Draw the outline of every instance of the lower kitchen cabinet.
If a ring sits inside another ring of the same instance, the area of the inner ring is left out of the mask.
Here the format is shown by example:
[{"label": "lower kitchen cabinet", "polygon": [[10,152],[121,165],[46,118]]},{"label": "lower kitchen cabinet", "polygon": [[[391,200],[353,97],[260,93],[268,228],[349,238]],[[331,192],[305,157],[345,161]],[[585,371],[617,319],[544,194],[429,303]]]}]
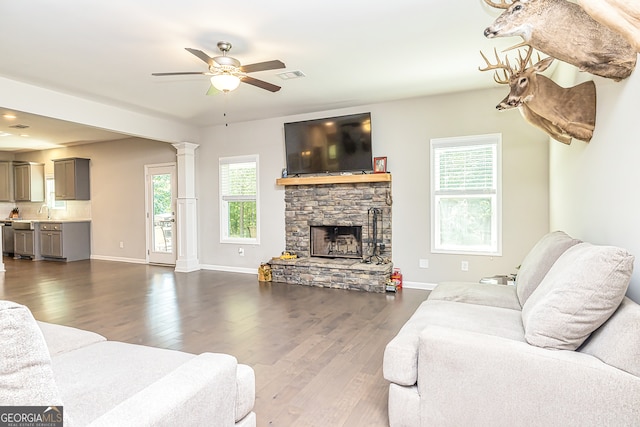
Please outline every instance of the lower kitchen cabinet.
[{"label": "lower kitchen cabinet", "polygon": [[38,235],[36,230],[14,230],[14,255],[17,256],[31,257],[37,260],[38,256],[36,249],[37,249],[37,241]]},{"label": "lower kitchen cabinet", "polygon": [[90,222],[85,221],[79,222],[41,222],[39,234],[40,252],[40,256],[45,259],[55,259],[63,261],[74,261],[90,258]]}]

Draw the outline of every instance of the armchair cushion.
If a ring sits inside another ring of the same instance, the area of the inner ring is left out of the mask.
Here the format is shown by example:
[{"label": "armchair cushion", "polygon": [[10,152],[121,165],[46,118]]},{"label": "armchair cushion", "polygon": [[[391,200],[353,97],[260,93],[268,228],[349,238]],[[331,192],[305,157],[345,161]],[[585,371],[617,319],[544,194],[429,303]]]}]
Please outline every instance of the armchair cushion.
[{"label": "armchair cushion", "polygon": [[587,243],[581,243],[570,248],[560,256],[543,280],[523,306],[522,317],[527,342],[538,347],[571,350],[575,350],[598,328],[613,314],[622,301],[628,286],[633,268],[634,257],[622,249],[610,246],[598,246]]}]

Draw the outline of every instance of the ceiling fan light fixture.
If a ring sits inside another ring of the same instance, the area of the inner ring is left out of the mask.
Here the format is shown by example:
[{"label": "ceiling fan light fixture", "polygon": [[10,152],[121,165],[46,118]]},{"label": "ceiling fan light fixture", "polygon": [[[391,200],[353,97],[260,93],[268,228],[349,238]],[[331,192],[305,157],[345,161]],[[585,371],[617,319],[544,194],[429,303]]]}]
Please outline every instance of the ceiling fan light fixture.
[{"label": "ceiling fan light fixture", "polygon": [[224,73],[222,74],[218,74],[211,77],[211,82],[214,87],[219,90],[223,92],[227,92],[235,90],[239,86],[240,82],[240,78],[232,74]]}]

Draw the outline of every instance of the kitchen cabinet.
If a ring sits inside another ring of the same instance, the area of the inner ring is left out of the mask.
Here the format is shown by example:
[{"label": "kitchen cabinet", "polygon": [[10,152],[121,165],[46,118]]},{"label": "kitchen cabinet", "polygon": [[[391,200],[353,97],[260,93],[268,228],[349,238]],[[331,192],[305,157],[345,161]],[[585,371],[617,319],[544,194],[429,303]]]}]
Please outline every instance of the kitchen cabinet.
[{"label": "kitchen cabinet", "polygon": [[13,162],[9,161],[0,161],[0,201],[6,202],[10,202],[14,200],[14,179]]},{"label": "kitchen cabinet", "polygon": [[14,231],[14,256],[29,257],[33,259],[40,259],[38,248],[39,240],[38,232],[35,230],[26,230],[18,229]]},{"label": "kitchen cabinet", "polygon": [[14,193],[15,201],[20,201],[43,202],[45,190],[44,164],[34,163],[14,163]]},{"label": "kitchen cabinet", "polygon": [[72,261],[90,258],[90,221],[79,221],[77,222],[41,222],[39,230],[40,256],[45,259],[54,259],[66,261]]},{"label": "kitchen cabinet", "polygon": [[54,165],[55,195],[56,200],[90,200],[90,159],[82,158],[53,159]]},{"label": "kitchen cabinet", "polygon": [[46,257],[63,258],[62,235],[62,231],[46,231],[46,227],[43,223],[40,233],[41,256]]}]

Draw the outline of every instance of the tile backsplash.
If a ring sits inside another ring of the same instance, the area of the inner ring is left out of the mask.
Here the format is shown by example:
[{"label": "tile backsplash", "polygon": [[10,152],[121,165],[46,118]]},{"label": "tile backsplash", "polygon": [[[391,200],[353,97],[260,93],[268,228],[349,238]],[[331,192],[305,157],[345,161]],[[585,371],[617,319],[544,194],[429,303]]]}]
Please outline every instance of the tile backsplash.
[{"label": "tile backsplash", "polygon": [[[0,219],[8,218],[13,208],[18,207],[20,211],[20,217],[23,219],[47,219],[47,211],[45,207],[40,214],[38,213],[44,203],[38,202],[20,202],[16,203],[0,202]],[[91,201],[67,201],[65,209],[51,209],[50,216],[51,219],[91,219]]]}]

